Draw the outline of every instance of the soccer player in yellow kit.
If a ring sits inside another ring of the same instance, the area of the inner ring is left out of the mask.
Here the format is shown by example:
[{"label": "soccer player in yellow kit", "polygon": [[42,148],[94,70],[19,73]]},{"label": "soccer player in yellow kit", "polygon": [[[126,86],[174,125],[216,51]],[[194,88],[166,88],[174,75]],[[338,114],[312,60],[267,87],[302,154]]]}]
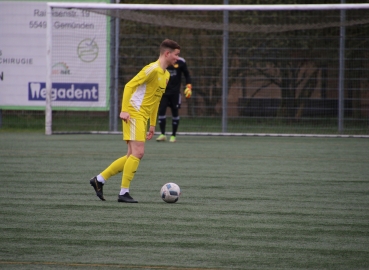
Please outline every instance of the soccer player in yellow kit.
[{"label": "soccer player in yellow kit", "polygon": [[[110,177],[120,172],[123,172],[121,186],[121,190],[118,196],[118,202],[137,203],[137,201],[132,198],[129,193],[130,184],[144,155],[145,139],[150,140],[154,135],[159,104],[168,83],[170,75],[166,68],[171,65],[175,64],[179,57],[180,47],[175,41],[167,39],[160,44],[160,54],[158,60],[146,66],[133,78],[125,85],[122,101],[122,109],[119,117],[123,120],[123,140],[127,141],[128,149],[126,155],[117,159],[101,173],[90,180],[90,184],[95,190],[97,196],[104,201],[103,190],[103,186]],[[150,126],[147,135],[146,130],[148,119],[150,119]]]}]

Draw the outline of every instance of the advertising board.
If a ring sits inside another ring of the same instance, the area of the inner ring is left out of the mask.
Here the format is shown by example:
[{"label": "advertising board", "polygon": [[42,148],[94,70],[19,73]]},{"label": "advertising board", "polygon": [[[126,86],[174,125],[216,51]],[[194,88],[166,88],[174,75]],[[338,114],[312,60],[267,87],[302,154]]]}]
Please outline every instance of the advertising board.
[{"label": "advertising board", "polygon": [[[52,27],[52,105],[54,109],[59,107],[64,109],[83,110],[108,110],[109,82],[108,76],[109,59],[108,55],[109,45],[108,22],[107,17],[79,9],[62,10],[53,10],[52,16],[53,20]],[[34,2],[0,1],[0,109],[44,109],[46,90],[46,29],[48,27],[46,17],[46,2]]]}]

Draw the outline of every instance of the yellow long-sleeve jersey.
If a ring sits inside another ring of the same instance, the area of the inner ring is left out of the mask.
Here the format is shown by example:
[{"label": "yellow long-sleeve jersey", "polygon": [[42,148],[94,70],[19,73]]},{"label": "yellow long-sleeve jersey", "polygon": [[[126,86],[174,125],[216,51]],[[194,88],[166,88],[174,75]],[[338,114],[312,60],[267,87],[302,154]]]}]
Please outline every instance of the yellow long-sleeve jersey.
[{"label": "yellow long-sleeve jersey", "polygon": [[160,67],[159,60],[146,66],[134,77],[125,85],[122,101],[122,111],[127,112],[133,117],[142,117],[147,120],[150,117],[150,125],[155,127],[156,123],[158,109],[162,96],[164,93],[170,77],[168,70],[164,70]]}]

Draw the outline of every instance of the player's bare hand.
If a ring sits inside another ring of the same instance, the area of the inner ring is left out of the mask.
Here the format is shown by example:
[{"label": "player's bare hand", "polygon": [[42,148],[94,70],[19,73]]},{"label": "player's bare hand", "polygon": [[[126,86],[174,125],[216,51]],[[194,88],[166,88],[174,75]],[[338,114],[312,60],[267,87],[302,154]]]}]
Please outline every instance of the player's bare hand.
[{"label": "player's bare hand", "polygon": [[155,126],[150,126],[149,130],[147,134],[146,139],[149,140],[154,136],[155,130]]},{"label": "player's bare hand", "polygon": [[121,112],[120,114],[120,118],[127,123],[128,123],[128,122],[130,118],[130,117],[129,113],[125,112]]}]

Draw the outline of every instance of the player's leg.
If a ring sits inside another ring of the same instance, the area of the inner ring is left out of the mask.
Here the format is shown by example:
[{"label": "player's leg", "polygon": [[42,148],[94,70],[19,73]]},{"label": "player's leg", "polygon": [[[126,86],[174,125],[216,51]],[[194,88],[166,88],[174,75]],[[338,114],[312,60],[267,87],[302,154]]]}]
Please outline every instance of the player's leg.
[{"label": "player's leg", "polygon": [[90,179],[90,184],[94,189],[96,193],[96,194],[100,199],[104,201],[105,199],[103,195],[103,185],[106,183],[104,182],[110,178],[110,177],[122,172],[126,162],[128,156],[126,155],[114,161],[102,172],[98,175]]},{"label": "player's leg", "polygon": [[[128,157],[127,161],[124,167],[124,172],[122,176],[121,189],[119,195],[123,195],[129,196],[129,192],[131,181],[132,181],[139,166],[142,156],[143,158],[144,146],[144,142],[133,141],[129,141],[128,145],[129,144],[132,150],[132,154]],[[123,200],[119,200],[117,201],[128,202],[132,202],[129,200],[130,201]]]},{"label": "player's leg", "polygon": [[124,157],[119,158],[113,162],[102,172],[98,175],[90,179],[90,183],[94,188],[97,195],[101,200],[105,200],[103,194],[103,185],[106,183],[104,182],[110,178],[110,177],[115,175],[123,171],[124,166],[127,160],[127,156],[122,156]]},{"label": "player's leg", "polygon": [[180,95],[172,95],[170,101],[171,106],[170,106],[172,114],[172,134],[170,138],[170,142],[175,142],[176,140],[176,135],[178,128],[180,119],[179,114],[179,107],[180,109],[181,100]]},{"label": "player's leg", "polygon": [[156,141],[166,141],[165,131],[166,127],[166,111],[168,104],[168,96],[164,94],[162,97],[159,107],[158,114],[158,120],[161,133],[157,138]]},{"label": "player's leg", "polygon": [[139,165],[140,161],[143,157],[146,137],[146,131],[147,121],[139,119],[131,118],[129,122],[123,124],[124,136],[124,140],[128,141],[127,162],[126,160],[123,170],[120,195],[119,193],[118,198],[118,202],[138,203],[132,198],[129,193],[130,186],[131,182],[134,177]]},{"label": "player's leg", "polygon": [[127,160],[127,156],[124,156],[119,158],[113,162],[102,172],[97,176],[98,180],[99,181],[103,183],[111,177],[123,171],[124,166]]}]

